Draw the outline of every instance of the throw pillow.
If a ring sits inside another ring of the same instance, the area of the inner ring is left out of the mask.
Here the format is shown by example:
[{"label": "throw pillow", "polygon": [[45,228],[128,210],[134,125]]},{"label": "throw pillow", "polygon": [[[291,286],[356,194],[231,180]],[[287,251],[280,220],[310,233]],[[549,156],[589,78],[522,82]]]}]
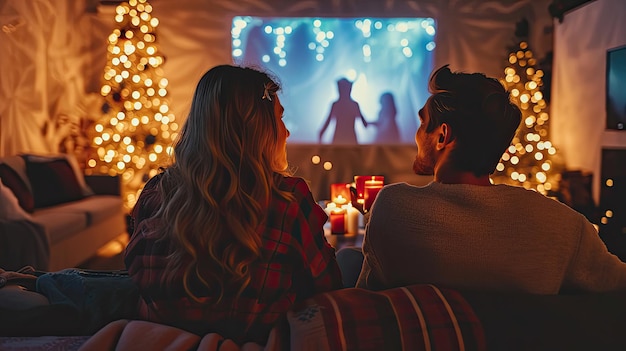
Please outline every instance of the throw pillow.
[{"label": "throw pillow", "polygon": [[84,198],[82,191],[75,174],[72,168],[66,159],[55,159],[44,162],[32,161],[30,157],[26,157],[26,170],[32,189],[35,202],[35,208],[47,207],[62,203],[78,200]]},{"label": "throw pillow", "polygon": [[55,160],[67,160],[75,174],[77,180],[80,186],[83,196],[89,196],[94,195],[93,191],[86,183],[84,176],[83,171],[80,167],[77,158],[72,154],[41,155],[31,154],[23,154],[22,156],[26,161],[35,162],[49,162]]},{"label": "throw pillow", "polygon": [[71,154],[65,154],[66,158],[73,170],[75,174],[84,196],[89,196],[94,195],[93,191],[86,183],[84,176],[83,170],[81,169],[77,159],[75,155]]},{"label": "throw pillow", "polygon": [[17,198],[20,207],[27,212],[32,213],[34,210],[35,205],[33,196],[25,182],[13,168],[5,164],[0,164],[0,178],[5,186],[9,188],[15,198]]},{"label": "throw pillow", "polygon": [[380,291],[373,291],[357,288],[348,288],[319,294],[306,301],[306,307],[288,313],[291,339],[291,349],[304,351],[313,350],[454,350],[486,350],[486,341],[482,325],[468,302],[455,290],[438,288],[432,285],[413,285]]},{"label": "throw pillow", "polygon": [[18,200],[10,189],[2,183],[2,179],[0,179],[0,220],[16,221],[17,220],[29,220],[30,216],[20,205]]}]

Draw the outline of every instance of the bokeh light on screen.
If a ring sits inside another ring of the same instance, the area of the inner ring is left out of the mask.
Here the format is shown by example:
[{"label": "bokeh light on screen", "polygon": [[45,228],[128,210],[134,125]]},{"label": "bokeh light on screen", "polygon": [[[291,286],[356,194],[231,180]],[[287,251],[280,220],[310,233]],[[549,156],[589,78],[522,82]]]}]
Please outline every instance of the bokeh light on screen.
[{"label": "bokeh light on screen", "polygon": [[[382,94],[391,93],[396,105],[395,119],[399,136],[390,140],[379,137],[383,129],[378,123],[366,127],[357,119],[354,126],[359,144],[370,144],[378,142],[406,144],[414,142],[414,135],[419,123],[417,113],[428,97],[427,87],[428,79],[433,67],[436,28],[435,21],[430,18],[315,18],[310,17],[292,18],[238,16],[233,18],[232,30],[232,56],[235,64],[259,67],[277,76],[283,88],[279,94],[285,109],[284,120],[291,133],[288,143],[310,144],[319,143],[319,133],[330,111],[332,103],[338,98],[337,80],[345,78],[352,82],[351,98],[358,103],[363,115],[368,122],[377,122],[382,109]],[[333,120],[321,142],[330,143],[333,137],[335,125]]]}]

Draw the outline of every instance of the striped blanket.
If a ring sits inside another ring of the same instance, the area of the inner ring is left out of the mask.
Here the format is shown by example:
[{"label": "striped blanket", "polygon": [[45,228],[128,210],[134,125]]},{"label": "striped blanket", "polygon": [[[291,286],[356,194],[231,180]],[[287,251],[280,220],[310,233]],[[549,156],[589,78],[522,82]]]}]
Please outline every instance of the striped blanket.
[{"label": "striped blanket", "polygon": [[334,291],[317,295],[307,301],[306,307],[288,315],[291,332],[291,349],[304,351],[371,350],[454,350],[465,351],[486,349],[485,335],[480,322],[471,307],[457,291],[438,288],[432,285],[414,285],[376,292],[353,288]]}]

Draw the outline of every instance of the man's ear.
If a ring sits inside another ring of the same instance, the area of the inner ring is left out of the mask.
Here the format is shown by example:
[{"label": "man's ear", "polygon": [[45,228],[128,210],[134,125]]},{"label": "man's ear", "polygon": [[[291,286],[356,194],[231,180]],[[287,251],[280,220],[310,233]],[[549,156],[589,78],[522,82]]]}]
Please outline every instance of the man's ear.
[{"label": "man's ear", "polygon": [[439,150],[443,149],[444,147],[452,141],[452,137],[451,130],[450,126],[445,123],[443,123],[438,129],[438,140],[436,145],[436,149]]}]

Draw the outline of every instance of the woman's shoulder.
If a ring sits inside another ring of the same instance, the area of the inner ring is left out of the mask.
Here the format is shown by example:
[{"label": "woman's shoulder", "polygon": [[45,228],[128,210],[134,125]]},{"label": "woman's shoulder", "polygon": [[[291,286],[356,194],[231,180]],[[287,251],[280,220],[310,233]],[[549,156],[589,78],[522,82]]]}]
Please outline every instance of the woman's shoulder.
[{"label": "woman's shoulder", "polygon": [[164,172],[160,172],[148,180],[141,191],[137,204],[141,206],[153,206],[160,202],[159,188],[162,180],[164,176]]},{"label": "woman's shoulder", "polygon": [[305,194],[311,192],[307,183],[304,179],[299,177],[285,176],[281,176],[279,186],[280,190],[286,191],[298,194]]},{"label": "woman's shoulder", "polygon": [[163,176],[163,172],[160,172],[154,176],[147,181],[144,187],[144,190],[149,189],[157,188]]}]

